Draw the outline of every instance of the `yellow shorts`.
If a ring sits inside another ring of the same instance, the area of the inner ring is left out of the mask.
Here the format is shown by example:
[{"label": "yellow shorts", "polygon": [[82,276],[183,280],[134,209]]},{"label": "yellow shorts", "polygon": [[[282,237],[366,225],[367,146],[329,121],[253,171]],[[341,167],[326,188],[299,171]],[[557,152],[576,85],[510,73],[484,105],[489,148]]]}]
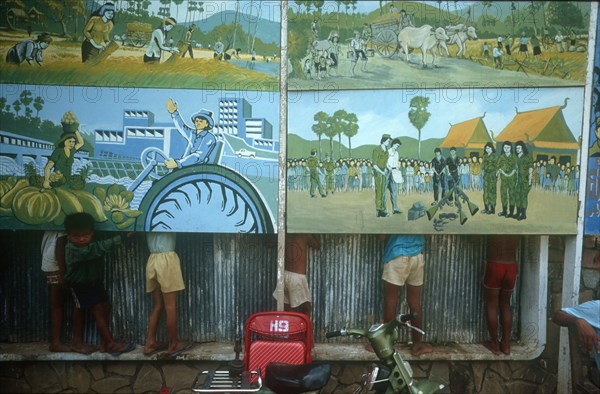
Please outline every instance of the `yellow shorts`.
[{"label": "yellow shorts", "polygon": [[415,256],[400,256],[384,264],[384,268],[382,278],[385,281],[394,285],[403,286],[405,283],[412,286],[423,286],[424,270],[424,258],[422,253]]},{"label": "yellow shorts", "polygon": [[156,253],[151,253],[148,259],[146,270],[146,282],[147,292],[152,292],[158,288],[164,293],[183,290],[185,287],[180,266],[180,261],[176,252],[170,251],[172,252]]},{"label": "yellow shorts", "polygon": [[[311,302],[311,298],[306,275],[296,273],[288,271],[284,271],[284,303],[290,305],[293,309],[307,302]],[[275,291],[272,296],[276,297]]]}]

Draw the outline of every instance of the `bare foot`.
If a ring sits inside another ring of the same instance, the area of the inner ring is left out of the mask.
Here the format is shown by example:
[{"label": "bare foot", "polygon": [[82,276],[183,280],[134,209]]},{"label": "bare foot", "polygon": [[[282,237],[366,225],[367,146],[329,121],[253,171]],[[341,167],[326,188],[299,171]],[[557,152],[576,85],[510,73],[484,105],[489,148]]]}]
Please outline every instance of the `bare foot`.
[{"label": "bare foot", "polygon": [[128,342],[122,341],[113,341],[110,345],[106,347],[105,351],[110,353],[117,352],[121,352],[128,348],[129,344]]},{"label": "bare foot", "polygon": [[495,355],[499,355],[500,354],[499,345],[497,342],[494,342],[489,340],[483,342],[483,346],[487,348],[489,350]]},{"label": "bare foot", "polygon": [[52,352],[70,352],[71,350],[71,346],[68,345],[61,342],[57,343],[51,343],[49,346],[49,351]]},{"label": "bare foot", "polygon": [[504,342],[500,342],[500,350],[506,355],[510,355],[510,342],[508,341],[502,341]]},{"label": "bare foot", "polygon": [[432,346],[428,343],[424,342],[418,342],[414,343],[411,350],[411,354],[414,356],[419,356],[427,353],[431,353],[433,350]]},{"label": "bare foot", "polygon": [[88,344],[84,342],[73,342],[70,347],[72,351],[83,354],[90,354],[95,352],[99,349],[94,346]]},{"label": "bare foot", "polygon": [[188,342],[182,341],[177,341],[174,345],[174,346],[169,345],[167,349],[167,353],[169,353],[169,354],[181,351],[181,350],[186,348],[189,344]]},{"label": "bare foot", "polygon": [[145,356],[149,356],[154,354],[160,351],[164,351],[167,350],[167,345],[161,342],[148,343],[148,342],[144,345],[144,349],[143,353]]}]

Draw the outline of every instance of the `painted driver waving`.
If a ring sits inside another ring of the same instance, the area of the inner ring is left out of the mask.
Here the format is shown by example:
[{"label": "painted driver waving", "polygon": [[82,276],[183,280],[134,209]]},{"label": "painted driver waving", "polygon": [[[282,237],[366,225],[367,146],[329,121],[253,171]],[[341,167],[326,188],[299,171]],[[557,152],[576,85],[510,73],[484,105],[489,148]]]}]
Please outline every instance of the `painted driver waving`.
[{"label": "painted driver waving", "polygon": [[216,145],[216,137],[210,130],[214,127],[213,112],[203,109],[191,115],[191,119],[194,124],[195,128],[186,125],[178,111],[177,105],[172,99],[168,99],[166,103],[167,108],[179,133],[188,141],[185,152],[180,159],[176,159],[170,158],[165,161],[165,166],[170,169],[180,168],[196,164],[208,163],[212,152]]}]

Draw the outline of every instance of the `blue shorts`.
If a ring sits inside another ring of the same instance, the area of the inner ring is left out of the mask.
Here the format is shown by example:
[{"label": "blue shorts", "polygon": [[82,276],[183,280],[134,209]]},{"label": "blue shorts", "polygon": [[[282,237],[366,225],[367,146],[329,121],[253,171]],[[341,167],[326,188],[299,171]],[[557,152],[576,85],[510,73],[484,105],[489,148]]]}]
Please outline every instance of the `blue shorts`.
[{"label": "blue shorts", "polygon": [[71,291],[75,304],[78,309],[86,308],[90,308],[102,302],[108,301],[108,297],[107,293],[102,284],[87,284],[83,285],[79,284],[71,286]]}]

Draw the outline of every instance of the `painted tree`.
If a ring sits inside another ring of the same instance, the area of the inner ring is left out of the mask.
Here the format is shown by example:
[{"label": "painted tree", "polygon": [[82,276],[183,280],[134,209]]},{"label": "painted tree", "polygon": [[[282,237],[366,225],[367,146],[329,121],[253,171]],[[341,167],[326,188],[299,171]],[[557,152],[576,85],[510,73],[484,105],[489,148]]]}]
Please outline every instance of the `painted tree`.
[{"label": "painted tree", "polygon": [[333,130],[332,130],[338,137],[339,157],[342,158],[342,150],[341,137],[345,130],[347,125],[347,121],[346,119],[348,115],[347,111],[342,109],[338,109],[340,110],[335,111],[330,120]]},{"label": "painted tree", "polygon": [[428,97],[421,96],[417,96],[412,98],[410,102],[408,116],[409,120],[414,127],[418,130],[418,159],[421,159],[420,152],[421,154],[421,132],[423,128],[429,119],[431,115],[427,110],[429,105],[430,101]]},{"label": "painted tree", "polygon": [[[335,161],[334,157],[333,138],[337,135],[337,131],[335,130],[335,126],[333,123],[333,117],[328,115],[327,124],[325,135],[329,138],[329,154],[332,161]],[[341,154],[340,157],[341,159]]]},{"label": "painted tree", "polygon": [[39,114],[44,107],[45,101],[42,97],[38,96],[34,99],[33,106],[36,111],[36,117],[39,117]]},{"label": "painted tree", "polygon": [[359,128],[357,115],[353,113],[347,113],[346,120],[347,124],[343,132],[348,139],[349,157],[352,157],[351,138],[355,136],[358,132]]},{"label": "painted tree", "polygon": [[0,97],[0,113],[2,113],[8,110],[11,107],[7,106],[7,99],[4,97]]},{"label": "painted tree", "polygon": [[[255,45],[256,37],[259,25],[259,22],[262,16],[262,0],[260,0],[259,5],[259,11],[255,22],[254,31],[252,35],[252,45],[251,47],[253,51],[255,47]],[[250,34],[250,32],[247,33]]]},{"label": "painted tree", "polygon": [[12,106],[15,112],[16,116],[19,116],[19,113],[22,108],[22,104],[17,98],[12,104]]},{"label": "painted tree", "polygon": [[[29,118],[32,112],[30,108],[29,107],[33,100],[32,94],[30,90],[24,89],[21,93],[19,99],[21,103],[22,103],[25,109],[27,118],[28,116]],[[26,110],[29,109],[29,111]]]},{"label": "painted tree", "polygon": [[165,18],[169,17],[171,12],[170,11],[171,0],[160,0],[161,7],[159,7],[158,13],[157,15],[163,18]]},{"label": "painted tree", "polygon": [[567,30],[573,28],[578,28],[585,27],[583,22],[583,16],[580,9],[577,6],[570,2],[550,2],[546,9],[546,21],[550,26],[555,25],[561,26],[563,29]]},{"label": "painted tree", "polygon": [[327,131],[328,125],[328,121],[329,117],[328,114],[322,111],[320,111],[315,114],[313,118],[316,123],[312,125],[312,131],[318,136],[319,146],[319,159],[321,162],[321,153],[322,149],[321,144],[322,137]]},{"label": "painted tree", "polygon": [[[60,24],[62,31],[62,36],[68,36],[67,22],[72,18],[85,17],[85,9],[83,0],[70,0],[66,1],[50,0],[41,0],[40,5],[47,10],[46,15],[53,21]],[[77,31],[74,33],[78,34],[82,32]]]},{"label": "painted tree", "polygon": [[176,18],[178,21],[179,16],[178,15],[179,6],[182,4],[184,0],[173,0],[174,5],[175,3],[176,9]]}]

